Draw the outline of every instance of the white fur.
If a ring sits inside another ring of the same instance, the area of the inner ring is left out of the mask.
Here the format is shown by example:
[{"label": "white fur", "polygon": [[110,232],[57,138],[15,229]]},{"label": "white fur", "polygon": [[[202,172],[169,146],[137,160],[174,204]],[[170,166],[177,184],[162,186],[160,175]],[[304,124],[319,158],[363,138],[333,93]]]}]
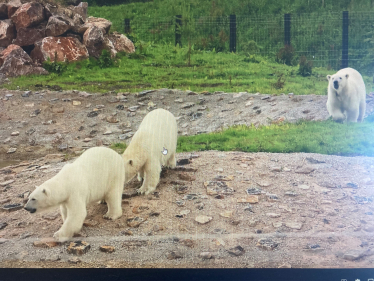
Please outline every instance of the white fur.
[{"label": "white fur", "polygon": [[71,164],[65,165],[58,174],[48,180],[38,187],[30,194],[28,202],[24,208],[36,209],[36,213],[59,205],[63,221],[62,227],[54,235],[55,238],[62,242],[72,238],[74,234],[80,231],[87,213],[86,207],[89,203],[96,202],[103,199],[107,202],[108,211],[103,217],[109,219],[116,219],[122,216],[122,212],[121,201],[125,178],[124,163],[121,155],[110,149],[105,147],[95,147],[87,150],[75,161]]},{"label": "white fur", "polygon": [[[173,168],[176,166],[176,159],[177,133],[177,123],[173,114],[166,110],[162,109],[156,109],[147,114],[140,125],[138,130],[134,135],[129,145],[123,154],[126,175],[125,182],[130,181],[137,173],[139,182],[144,179],[143,183],[138,192],[147,195],[154,192],[159,182],[161,169],[163,165]],[[163,152],[165,148],[168,154],[164,155]]]},{"label": "white fur", "polygon": [[[344,68],[332,76],[328,75],[327,80],[329,81],[328,88],[328,99],[326,104],[328,112],[334,121],[341,122],[346,120],[349,122],[361,122],[364,118],[366,107],[366,91],[363,79],[359,72],[351,68]],[[334,81],[339,86],[337,90],[334,87]]]}]

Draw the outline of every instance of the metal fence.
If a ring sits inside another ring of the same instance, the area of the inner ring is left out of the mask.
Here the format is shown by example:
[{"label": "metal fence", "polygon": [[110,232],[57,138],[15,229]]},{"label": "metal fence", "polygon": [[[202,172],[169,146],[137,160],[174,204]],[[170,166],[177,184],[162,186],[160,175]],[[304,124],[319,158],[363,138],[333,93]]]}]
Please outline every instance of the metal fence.
[{"label": "metal fence", "polygon": [[327,12],[329,13],[289,15],[263,15],[251,16],[237,15],[214,17],[186,17],[179,16],[160,19],[155,18],[146,20],[140,18],[130,21],[126,19],[126,32],[131,32],[136,35],[138,39],[145,41],[153,41],[157,43],[178,43],[183,46],[187,46],[188,42],[194,43],[195,49],[214,49],[218,51],[228,51],[241,52],[275,58],[280,49],[288,42],[292,45],[295,51],[295,59],[303,55],[312,60],[315,67],[325,67],[335,69],[348,66],[364,71],[369,75],[373,74],[374,46],[374,14],[370,12]]}]

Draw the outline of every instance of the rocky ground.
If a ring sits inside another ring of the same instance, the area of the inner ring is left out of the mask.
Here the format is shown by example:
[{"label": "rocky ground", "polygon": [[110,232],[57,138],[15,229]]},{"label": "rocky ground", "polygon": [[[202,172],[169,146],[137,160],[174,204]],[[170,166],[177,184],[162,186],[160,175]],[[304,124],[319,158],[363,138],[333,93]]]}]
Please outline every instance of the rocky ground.
[{"label": "rocky ground", "polygon": [[[256,125],[287,121],[293,122],[303,118],[309,120],[322,120],[329,117],[325,106],[327,97],[314,95],[298,96],[291,94],[276,96],[245,93],[229,93],[217,92],[213,94],[208,93],[198,94],[188,91],[162,89],[153,91],[144,91],[137,94],[121,93],[108,93],[104,95],[90,94],[78,91],[56,91],[42,90],[38,92],[25,91],[13,91],[1,90],[0,95],[0,159],[12,159],[29,160],[44,156],[49,153],[78,153],[85,148],[119,142],[128,142],[144,117],[152,108],[161,107],[170,111],[177,117],[180,135],[191,135],[220,130],[221,128],[238,124]],[[368,97],[367,104],[367,116],[374,111],[374,99]]]},{"label": "rocky ground", "polygon": [[[374,161],[368,157],[343,157],[303,153],[283,154],[231,152],[226,153],[214,151],[178,154],[179,165],[176,169],[163,171],[161,182],[153,196],[138,196],[135,191],[140,184],[134,180],[124,187],[123,204],[124,215],[116,221],[103,220],[102,216],[106,211],[106,205],[92,204],[88,209],[88,215],[82,230],[74,240],[87,242],[89,246],[81,245],[76,249],[69,247],[69,243],[59,244],[48,239],[63,223],[57,210],[34,216],[23,210],[22,205],[31,190],[53,176],[67,163],[65,153],[79,153],[87,147],[129,140],[148,111],[155,107],[162,107],[170,110],[178,119],[180,134],[188,135],[212,131],[235,124],[266,124],[283,120],[294,121],[303,118],[314,120],[328,118],[325,106],[326,96],[271,96],[243,93],[236,94],[216,93],[211,95],[163,89],[157,91],[134,94],[112,93],[102,96],[78,92],[27,92],[2,90],[0,94],[0,139],[1,159],[24,161],[18,164],[0,169],[0,267],[252,267],[334,268],[372,267],[374,259],[373,217]],[[368,98],[368,115],[373,111],[374,102]],[[73,251],[81,251],[83,255],[76,255]]]}]

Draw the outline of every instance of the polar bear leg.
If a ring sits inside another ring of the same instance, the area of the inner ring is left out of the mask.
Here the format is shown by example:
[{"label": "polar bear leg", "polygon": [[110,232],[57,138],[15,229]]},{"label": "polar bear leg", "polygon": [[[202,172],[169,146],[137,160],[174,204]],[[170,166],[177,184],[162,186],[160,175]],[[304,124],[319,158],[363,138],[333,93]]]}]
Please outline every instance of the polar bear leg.
[{"label": "polar bear leg", "polygon": [[175,153],[173,153],[170,158],[169,158],[167,163],[168,167],[172,168],[172,169],[176,167],[176,160]]},{"label": "polar bear leg", "polygon": [[343,122],[346,118],[345,114],[339,109],[334,109],[333,111],[332,109],[331,115],[333,120],[337,122]]},{"label": "polar bear leg", "polygon": [[357,122],[358,116],[359,116],[359,112],[358,107],[357,109],[353,109],[347,110],[347,122]]},{"label": "polar bear leg", "polygon": [[68,240],[73,237],[74,234],[79,232],[81,229],[83,225],[84,220],[86,217],[87,213],[86,209],[86,205],[82,202],[81,201],[77,201],[70,205],[74,207],[69,211],[69,206],[66,206],[67,212],[67,216],[62,226],[53,236],[55,238],[60,242],[64,242]]},{"label": "polar bear leg", "polygon": [[363,121],[366,109],[366,102],[364,98],[363,100],[361,100],[359,107],[359,113],[358,120],[356,121],[361,122]]},{"label": "polar bear leg", "polygon": [[123,188],[122,184],[118,184],[121,186],[118,186],[110,192],[105,196],[105,200],[107,203],[108,209],[107,213],[102,218],[114,220],[122,216],[122,205],[121,207],[122,195]]},{"label": "polar bear leg", "polygon": [[140,194],[144,194],[147,195],[155,191],[160,179],[161,167],[161,166],[158,161],[154,161],[150,163],[152,164],[150,165],[145,167],[144,174],[144,179],[143,183],[141,187],[138,191]]},{"label": "polar bear leg", "polygon": [[144,171],[142,167],[138,172],[138,174],[137,178],[140,183],[144,178]]},{"label": "polar bear leg", "polygon": [[67,210],[65,205],[60,205],[60,210],[63,222],[65,222],[65,221],[67,217]]}]

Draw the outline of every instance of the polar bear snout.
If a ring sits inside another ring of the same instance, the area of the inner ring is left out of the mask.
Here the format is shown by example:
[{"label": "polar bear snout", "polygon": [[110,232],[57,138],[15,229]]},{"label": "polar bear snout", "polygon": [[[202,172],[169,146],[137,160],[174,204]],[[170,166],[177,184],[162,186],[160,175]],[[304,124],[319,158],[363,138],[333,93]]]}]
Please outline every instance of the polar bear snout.
[{"label": "polar bear snout", "polygon": [[24,208],[25,210],[31,213],[35,213],[36,212],[36,208],[28,207],[27,204]]},{"label": "polar bear snout", "polygon": [[339,88],[339,84],[338,81],[335,80],[333,83],[334,88],[337,90]]}]

